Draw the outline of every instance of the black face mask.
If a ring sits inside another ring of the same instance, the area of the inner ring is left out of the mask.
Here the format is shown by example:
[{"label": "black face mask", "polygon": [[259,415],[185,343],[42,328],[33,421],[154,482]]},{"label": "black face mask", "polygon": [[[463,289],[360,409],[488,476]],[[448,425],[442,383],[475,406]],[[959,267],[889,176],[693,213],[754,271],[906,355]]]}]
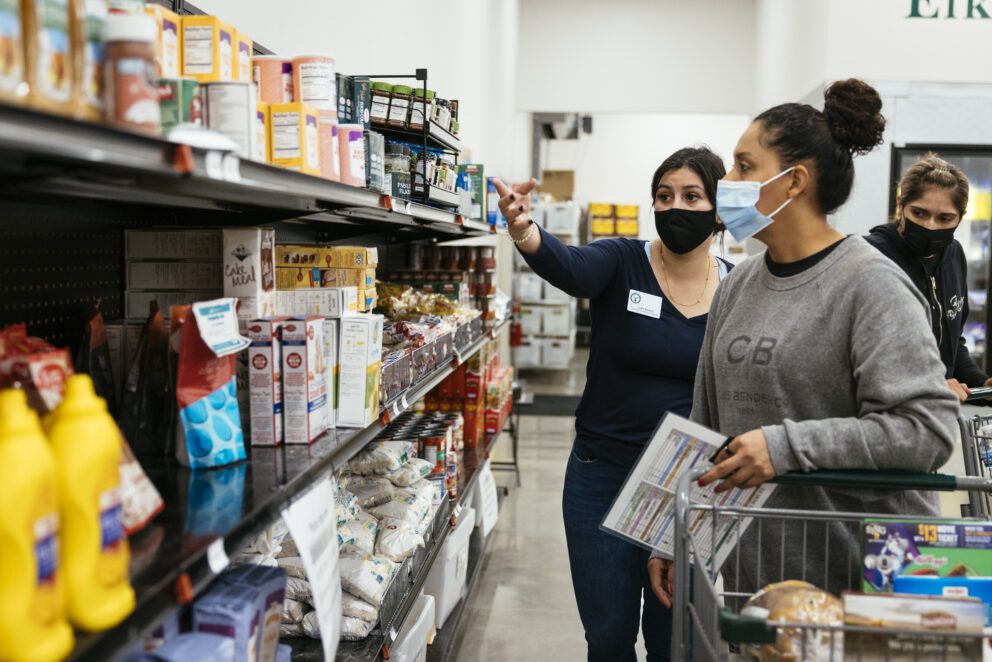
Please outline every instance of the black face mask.
[{"label": "black face mask", "polygon": [[696,248],[713,235],[718,227],[715,210],[701,211],[674,208],[666,210],[654,212],[656,225],[659,236],[667,248],[677,254],[685,254]]},{"label": "black face mask", "polygon": [[953,240],[955,228],[945,229],[929,229],[904,218],[903,238],[910,253],[919,258],[927,257],[941,254]]}]

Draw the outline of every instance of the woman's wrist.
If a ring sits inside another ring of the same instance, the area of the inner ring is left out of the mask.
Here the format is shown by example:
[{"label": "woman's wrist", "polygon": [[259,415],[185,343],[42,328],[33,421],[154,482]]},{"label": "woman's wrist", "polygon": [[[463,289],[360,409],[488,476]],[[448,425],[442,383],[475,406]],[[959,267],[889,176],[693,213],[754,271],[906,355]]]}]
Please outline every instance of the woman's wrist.
[{"label": "woman's wrist", "polygon": [[537,232],[537,224],[531,219],[527,224],[526,229],[521,232],[513,233],[508,228],[508,234],[513,243],[519,245],[526,243],[534,237]]}]

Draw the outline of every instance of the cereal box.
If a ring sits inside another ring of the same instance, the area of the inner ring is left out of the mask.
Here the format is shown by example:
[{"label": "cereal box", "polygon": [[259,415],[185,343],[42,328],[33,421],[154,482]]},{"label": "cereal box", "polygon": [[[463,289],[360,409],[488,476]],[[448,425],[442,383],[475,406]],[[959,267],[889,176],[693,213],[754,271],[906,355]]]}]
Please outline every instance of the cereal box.
[{"label": "cereal box", "polygon": [[283,440],[282,355],[281,349],[280,328],[287,318],[273,318],[254,320],[248,324],[247,335],[251,342],[249,349],[249,403],[251,415],[250,437],[252,446],[272,446],[281,444]]},{"label": "cereal box", "polygon": [[285,444],[309,444],[326,430],[328,421],[327,412],[328,406],[326,380],[323,319],[315,316],[286,320],[282,326],[283,363],[284,434]]},{"label": "cereal box", "polygon": [[339,354],[340,370],[337,427],[364,427],[370,425],[379,414],[380,384],[380,372],[382,352],[383,315],[357,314],[343,317],[340,321],[340,350]]}]

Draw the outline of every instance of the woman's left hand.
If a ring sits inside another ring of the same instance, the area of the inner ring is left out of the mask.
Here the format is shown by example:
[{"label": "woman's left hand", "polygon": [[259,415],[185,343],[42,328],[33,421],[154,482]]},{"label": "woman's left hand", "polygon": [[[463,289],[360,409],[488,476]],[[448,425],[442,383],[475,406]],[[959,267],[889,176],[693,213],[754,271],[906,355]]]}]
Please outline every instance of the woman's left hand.
[{"label": "woman's left hand", "polygon": [[743,434],[735,438],[717,458],[714,468],[701,477],[699,484],[705,486],[717,480],[723,480],[714,490],[719,493],[735,487],[748,488],[756,487],[776,476],[770,457],[765,436],[762,430],[758,429]]}]

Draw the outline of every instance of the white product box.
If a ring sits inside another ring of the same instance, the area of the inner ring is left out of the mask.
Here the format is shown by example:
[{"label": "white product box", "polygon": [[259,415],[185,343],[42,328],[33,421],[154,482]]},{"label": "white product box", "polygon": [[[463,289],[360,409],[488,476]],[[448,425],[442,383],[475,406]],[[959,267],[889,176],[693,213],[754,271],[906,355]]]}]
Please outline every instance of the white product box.
[{"label": "white product box", "polygon": [[436,627],[440,630],[461,598],[466,584],[469,544],[475,521],[475,511],[470,507],[465,507],[462,511],[459,522],[449,534],[424,584],[424,592],[434,597],[436,605]]},{"label": "white product box", "polygon": [[516,298],[522,302],[537,302],[541,300],[543,288],[543,279],[535,273],[518,273],[516,276]]},{"label": "white product box", "polygon": [[512,348],[513,362],[513,366],[518,369],[536,368],[541,366],[541,353],[542,343],[539,339],[523,338],[520,345]]},{"label": "white product box", "polygon": [[282,323],[284,438],[286,444],[309,444],[327,429],[327,400],[325,358],[323,344],[324,340],[323,319],[318,317],[308,317],[300,319],[292,319]]},{"label": "white product box", "polygon": [[521,305],[519,314],[522,332],[525,335],[533,335],[540,334],[542,329],[542,321],[543,315],[540,306],[535,306]]},{"label": "white product box", "polygon": [[572,331],[573,327],[572,308],[572,304],[565,304],[546,306],[542,308],[542,333],[546,335],[561,336],[568,336]]},{"label": "white product box", "polygon": [[274,259],[275,233],[272,228],[233,228],[223,230],[224,248],[224,297],[235,297],[239,298],[238,319],[247,320],[276,316],[276,299]]},{"label": "white product box", "polygon": [[280,445],[283,440],[283,411],[282,358],[280,328],[287,318],[268,318],[249,322],[247,326],[247,335],[251,342],[249,349],[249,380],[250,438],[252,446],[271,446]]},{"label": "white product box", "polygon": [[577,233],[579,229],[580,212],[580,208],[572,202],[557,202],[544,205],[544,227],[550,232],[573,233]]},{"label": "white product box", "polygon": [[310,314],[318,314],[328,317],[338,318],[358,312],[358,288],[353,286],[348,287],[322,288],[310,291],[320,293],[319,301],[323,311]]},{"label": "white product box", "polygon": [[280,290],[276,292],[276,307],[278,315],[282,316],[299,317],[304,317],[308,315],[308,290]]},{"label": "white product box", "polygon": [[158,302],[159,308],[164,319],[170,319],[170,306],[189,305],[199,301],[208,301],[223,297],[223,293],[206,291],[202,292],[147,290],[135,290],[126,292],[125,305],[125,317],[129,320],[148,320],[150,305],[153,300]]},{"label": "white product box", "polygon": [[340,334],[339,329],[339,321],[335,319],[325,319],[323,323],[325,360],[325,378],[328,406],[328,428],[332,429],[336,427],[337,423],[338,389],[338,379],[339,365],[338,356],[339,344],[338,339]]},{"label": "white product box", "polygon": [[337,422],[337,427],[356,427],[363,428],[371,424],[379,414],[382,344],[383,315],[356,314],[340,318],[339,384]]},{"label": "white product box", "polygon": [[553,369],[569,369],[571,361],[574,355],[574,347],[575,339],[573,337],[569,339],[542,339],[542,366]]},{"label": "white product box", "polygon": [[140,289],[167,290],[171,289],[190,290],[221,291],[224,286],[222,266],[217,262],[128,262],[127,267],[127,289]]},{"label": "white product box", "polygon": [[154,260],[173,259],[204,259],[221,261],[223,249],[221,230],[126,230],[125,235],[125,258],[129,260],[150,259]]},{"label": "white product box", "polygon": [[546,281],[543,284],[544,293],[543,300],[547,302],[568,302],[572,300],[571,296]]}]

